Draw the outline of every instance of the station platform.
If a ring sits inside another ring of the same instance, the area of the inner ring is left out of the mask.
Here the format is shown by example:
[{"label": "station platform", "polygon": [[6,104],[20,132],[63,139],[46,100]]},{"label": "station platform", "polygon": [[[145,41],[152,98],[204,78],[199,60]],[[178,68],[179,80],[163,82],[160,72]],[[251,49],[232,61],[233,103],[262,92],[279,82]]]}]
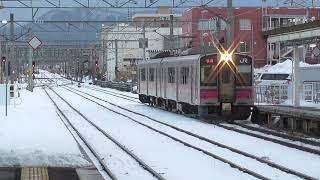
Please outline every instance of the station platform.
[{"label": "station platform", "polygon": [[284,106],[266,105],[258,105],[257,107],[259,108],[260,112],[267,113],[271,113],[281,115],[289,116],[295,118],[300,118],[315,121],[319,121],[320,123],[320,109],[319,109],[312,107],[302,107]]},{"label": "station platform", "polygon": [[303,106],[299,107],[288,106],[266,105],[257,105],[260,112],[260,118],[267,122],[270,127],[274,127],[276,126],[280,128],[288,129],[294,131],[299,130],[297,131],[302,131],[308,134],[316,134],[316,135],[320,134],[320,109],[313,107],[307,107]]},{"label": "station platform", "polygon": [[0,168],[0,180],[103,180],[103,178],[100,174],[96,168],[66,168],[34,167],[23,167],[21,168]]}]

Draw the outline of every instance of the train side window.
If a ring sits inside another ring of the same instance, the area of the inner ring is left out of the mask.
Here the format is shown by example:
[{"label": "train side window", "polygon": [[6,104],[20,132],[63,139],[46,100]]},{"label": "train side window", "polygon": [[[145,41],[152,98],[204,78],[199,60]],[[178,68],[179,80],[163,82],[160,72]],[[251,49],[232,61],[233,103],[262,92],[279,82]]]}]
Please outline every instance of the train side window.
[{"label": "train side window", "polygon": [[187,67],[182,67],[180,70],[180,84],[188,84],[189,72],[189,68]]},{"label": "train side window", "polygon": [[175,68],[171,67],[169,67],[168,70],[168,83],[175,83]]},{"label": "train side window", "polygon": [[154,71],[155,73],[154,68],[150,68],[149,71],[149,81],[152,82],[154,81]]},{"label": "train side window", "polygon": [[140,75],[141,77],[141,81],[146,81],[146,70],[144,67],[142,70],[141,68]]}]

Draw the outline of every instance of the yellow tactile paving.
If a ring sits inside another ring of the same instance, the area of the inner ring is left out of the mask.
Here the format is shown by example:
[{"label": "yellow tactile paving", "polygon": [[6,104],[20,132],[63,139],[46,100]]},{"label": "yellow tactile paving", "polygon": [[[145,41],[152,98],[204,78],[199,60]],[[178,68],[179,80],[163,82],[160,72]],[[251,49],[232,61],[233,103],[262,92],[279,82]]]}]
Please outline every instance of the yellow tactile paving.
[{"label": "yellow tactile paving", "polygon": [[22,168],[21,171],[21,180],[49,180],[48,172],[47,168],[43,167],[28,167],[26,168]]}]

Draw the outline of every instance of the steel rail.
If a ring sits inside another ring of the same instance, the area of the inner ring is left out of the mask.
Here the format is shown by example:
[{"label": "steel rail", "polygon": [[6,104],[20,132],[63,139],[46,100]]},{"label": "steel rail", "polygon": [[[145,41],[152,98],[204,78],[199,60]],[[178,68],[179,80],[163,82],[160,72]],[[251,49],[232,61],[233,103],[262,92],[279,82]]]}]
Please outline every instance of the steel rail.
[{"label": "steel rail", "polygon": [[[214,145],[227,149],[231,151],[239,154],[256,160],[262,163],[263,163],[287,173],[306,179],[311,179],[315,180],[318,179],[310,176],[291,169],[275,163],[271,162],[259,157],[240,150],[231,147],[220,143],[202,136],[189,131],[185,130],[173,125],[166,123],[162,122],[144,114],[139,113],[122,107],[111,102],[81,91],[70,87],[63,87],[63,88],[80,96],[101,106],[109,110],[111,109],[95,101],[69,89],[67,88],[70,88],[74,90],[82,93],[92,97],[108,103],[109,104],[126,111],[145,117],[153,121],[181,132],[199,139]],[[140,122],[133,119],[133,122],[134,121],[144,126],[149,126],[142,123]],[[132,118],[126,115],[123,115],[131,119],[132,119]],[[154,130],[159,131],[151,127]],[[161,130],[159,133],[163,133]],[[110,110],[113,111],[115,110]]]},{"label": "steel rail", "polygon": [[79,114],[79,115],[93,126],[100,132],[104,135],[130,156],[144,169],[147,171],[156,178],[160,180],[165,180],[165,178],[163,177],[149,166],[137,156],[128,149],[114,138],[105,131],[98,126],[94,123],[78,110],[76,109],[66,100],[55,91],[51,88],[48,88],[55,94],[63,101],[73,110]]},{"label": "steel rail", "polygon": [[[169,134],[159,130],[146,124],[141,122],[134,119],[128,115],[121,113],[115,110],[109,108],[95,101],[69,89],[64,87],[64,89],[68,90],[94,103],[110,111],[120,115],[129,119],[134,122],[139,124],[160,134],[168,137],[188,147],[204,153],[205,154],[215,159],[220,160],[220,161],[228,164],[233,168],[235,168],[243,172],[253,176],[260,179],[270,179],[253,171],[236,164],[226,159],[212,153],[206,150],[193,145],[180,139],[173,136]],[[132,111],[132,113],[139,114]],[[100,99],[98,100],[102,100],[103,101],[104,100]],[[122,109],[126,110],[125,108]]]},{"label": "steel rail", "polygon": [[[320,155],[320,150],[315,149],[291,143],[265,136],[243,130],[237,129],[233,127],[226,126],[222,124],[213,122],[213,124],[214,124],[220,127],[228,130],[235,131],[239,133],[251,136],[262,139],[289,147],[315,154]],[[289,140],[294,141],[298,141],[302,143],[311,145],[315,146],[320,147],[318,142],[313,141],[302,138],[295,137],[278,133],[274,132],[272,134],[269,132],[272,135],[276,136]],[[124,99],[134,102],[137,102],[136,100],[125,98],[127,97],[122,97],[118,95],[115,95],[110,92],[102,92],[106,94],[107,94]],[[143,103],[139,102],[137,103],[143,104],[145,103]],[[184,115],[187,117],[190,117],[186,115]],[[261,131],[255,130],[259,132]],[[267,134],[268,136],[268,133],[264,133]],[[252,130],[254,130],[253,127]]]},{"label": "steel rail", "polygon": [[[65,114],[59,107],[57,104],[49,94],[45,88],[44,86],[43,89],[51,101],[59,112],[68,123],[71,127],[73,130],[86,146],[99,162],[99,163],[101,166],[103,171],[105,171],[112,180],[118,180],[118,179],[105,164],[98,154],[94,149],[87,141],[82,135],[75,127],[71,122],[67,116]],[[61,119],[64,124],[70,132],[72,135],[70,128],[69,130],[69,126]],[[77,141],[76,138],[75,140]],[[79,142],[78,143],[80,146]]]}]

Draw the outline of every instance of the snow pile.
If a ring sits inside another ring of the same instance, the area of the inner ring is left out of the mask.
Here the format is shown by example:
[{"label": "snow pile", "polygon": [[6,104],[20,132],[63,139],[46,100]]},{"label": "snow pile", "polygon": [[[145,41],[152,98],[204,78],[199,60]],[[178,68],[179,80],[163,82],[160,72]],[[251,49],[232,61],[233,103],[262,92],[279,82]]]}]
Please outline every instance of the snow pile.
[{"label": "snow pile", "polygon": [[[255,72],[258,73],[268,72],[269,73],[283,73],[290,74],[292,73],[292,69],[293,63],[290,59],[288,59],[284,61],[285,62],[274,64],[276,65],[269,66],[271,65],[267,65],[261,68],[255,69]],[[303,62],[300,62],[300,67],[320,67],[320,64],[318,64],[314,65]]]},{"label": "snow pile", "polygon": [[77,144],[62,122],[57,114],[55,108],[43,90],[39,88],[35,88],[33,93],[26,90],[21,90],[21,103],[15,107],[11,104],[8,109],[8,116],[4,117],[4,107],[0,105],[0,166],[43,166],[66,167],[79,167],[90,166],[91,164],[82,153]]}]

